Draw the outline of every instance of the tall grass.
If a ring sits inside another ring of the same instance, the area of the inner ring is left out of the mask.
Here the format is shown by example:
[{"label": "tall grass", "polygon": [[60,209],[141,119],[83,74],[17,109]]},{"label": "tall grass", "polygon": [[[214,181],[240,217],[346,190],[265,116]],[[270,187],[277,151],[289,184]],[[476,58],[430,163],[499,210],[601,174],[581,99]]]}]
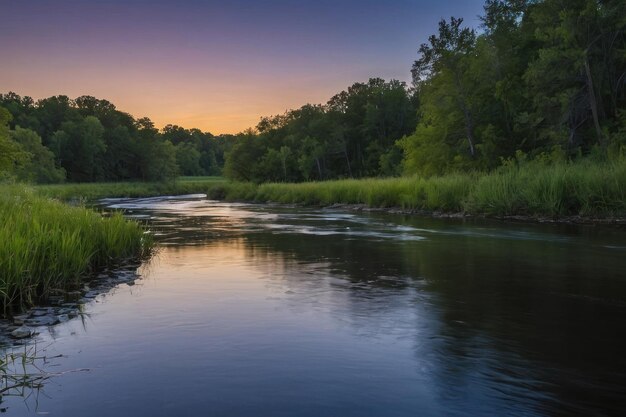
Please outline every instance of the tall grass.
[{"label": "tall grass", "polygon": [[401,178],[346,180],[292,184],[280,183],[271,183],[256,185],[245,183],[230,183],[225,186],[224,194],[226,199],[233,200],[243,200],[263,202],[295,203],[313,205],[352,204],[362,204],[373,207],[401,207],[407,209],[442,210],[456,211],[462,209],[462,200],[472,181],[472,176],[452,175],[448,176],[430,179],[412,178]]},{"label": "tall grass", "polygon": [[372,207],[399,207],[404,209],[449,212],[463,212],[476,215],[508,216],[515,215],[542,216],[557,218],[564,216],[626,216],[626,161],[622,159],[616,161],[601,163],[585,160],[573,163],[566,162],[551,164],[531,162],[503,167],[490,173],[454,174],[428,178],[412,177],[377,179],[345,180],[291,184],[287,183],[268,183],[259,185],[248,183],[230,183],[218,184],[212,189],[213,193],[225,199],[264,202],[293,203],[310,205],[363,204]]},{"label": "tall grass", "polygon": [[541,161],[519,161],[489,173],[453,174],[427,178],[414,177],[342,180],[300,183],[267,183],[261,184],[230,182],[217,177],[187,177],[170,184],[146,183],[70,184],[34,187],[38,194],[64,199],[78,198],[91,199],[106,197],[138,197],[168,194],[206,193],[210,198],[237,201],[272,202],[310,205],[361,204],[373,207],[398,207],[403,209],[448,212],[464,212],[469,214],[499,216],[523,215],[558,218],[564,216],[626,216],[626,159],[619,158],[608,162],[600,162],[588,159],[575,162],[546,163]]},{"label": "tall grass", "polygon": [[152,239],[138,223],[128,221],[118,214],[108,217],[81,207],[71,207],[57,201],[34,195],[32,190],[19,186],[6,186],[0,186],[0,305],[5,313],[9,307],[30,305],[39,297],[46,297],[52,289],[76,286],[87,273],[121,259],[146,255],[152,249]]},{"label": "tall grass", "polygon": [[74,199],[83,200],[91,200],[108,197],[146,197],[164,195],[176,195],[198,193],[202,192],[205,193],[215,186],[219,186],[225,183],[224,179],[220,177],[181,177],[179,180],[165,183],[155,182],[129,182],[107,183],[75,183],[44,185],[37,185],[33,187],[38,195],[48,197],[64,200],[70,200]]},{"label": "tall grass", "polygon": [[575,215],[588,216],[626,216],[626,161],[622,160],[603,163],[584,161],[573,163],[561,163],[549,165],[532,162],[515,167],[505,167],[490,174],[480,177],[466,200],[464,207],[466,212],[497,215],[522,215],[558,217]]}]

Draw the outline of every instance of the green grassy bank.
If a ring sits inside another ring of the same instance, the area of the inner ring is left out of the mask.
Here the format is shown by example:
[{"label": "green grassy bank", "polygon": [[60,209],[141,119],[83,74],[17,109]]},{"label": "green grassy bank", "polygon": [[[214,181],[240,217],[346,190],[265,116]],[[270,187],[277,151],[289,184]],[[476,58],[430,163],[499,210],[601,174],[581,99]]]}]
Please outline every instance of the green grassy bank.
[{"label": "green grassy bank", "polygon": [[12,185],[0,185],[0,304],[5,312],[11,306],[32,304],[38,297],[45,297],[51,289],[75,286],[89,272],[120,259],[145,255],[152,248],[152,241],[139,224],[125,220],[121,215],[106,217],[84,207],[73,207],[52,199],[68,200],[77,199],[91,200],[104,197],[140,197],[162,195],[205,193],[211,198],[232,201],[270,202],[310,205],[361,204],[376,208],[397,207],[408,210],[421,210],[435,212],[463,212],[473,215],[548,217],[556,219],[569,216],[626,218],[626,160],[620,159],[612,162],[601,163],[585,160],[574,163],[543,164],[538,162],[511,164],[490,173],[456,174],[427,178],[408,177],[400,178],[349,180],[299,183],[273,183],[259,184],[230,182],[218,177],[182,178],[172,183],[114,183],[53,185],[28,187]]},{"label": "green grassy bank", "polygon": [[278,183],[259,184],[237,183],[226,183],[221,190],[214,187],[208,192],[226,199],[262,202],[296,203],[312,205],[353,204],[364,204],[371,207],[398,207],[403,209],[448,212],[464,212],[472,215],[549,217],[556,218],[565,216],[608,217],[626,217],[626,160],[619,160],[600,164],[589,161],[573,163],[544,164],[532,162],[504,167],[490,173],[456,174],[427,178],[401,178],[346,180],[292,184]]},{"label": "green grassy bank", "polygon": [[415,177],[356,179],[298,183],[266,183],[262,184],[231,182],[218,177],[187,177],[168,184],[148,183],[111,183],[51,185],[34,187],[39,195],[64,199],[82,198],[87,200],[105,197],[144,197],[148,196],[205,193],[210,198],[231,201],[271,202],[308,205],[361,204],[379,208],[396,207],[408,210],[421,210],[435,212],[463,212],[471,215],[544,217],[559,218],[567,216],[600,217],[626,217],[626,160],[622,159],[602,163],[589,160],[548,164],[534,161],[506,165],[490,173],[455,174],[426,178]]},{"label": "green grassy bank", "polygon": [[125,220],[120,214],[106,217],[94,211],[80,207],[72,207],[57,201],[35,195],[30,187],[2,185],[0,189],[0,305],[5,315],[10,308],[30,305],[40,297],[46,297],[52,289],[76,287],[87,273],[120,260],[147,255],[153,246],[152,239],[138,223]]},{"label": "green grassy bank", "polygon": [[75,183],[44,185],[37,185],[32,187],[39,196],[48,197],[63,200],[92,200],[109,197],[148,197],[162,195],[177,195],[199,193],[205,193],[215,187],[225,184],[226,180],[221,177],[180,177],[177,181],[164,183],[154,182],[129,182],[107,183]]}]

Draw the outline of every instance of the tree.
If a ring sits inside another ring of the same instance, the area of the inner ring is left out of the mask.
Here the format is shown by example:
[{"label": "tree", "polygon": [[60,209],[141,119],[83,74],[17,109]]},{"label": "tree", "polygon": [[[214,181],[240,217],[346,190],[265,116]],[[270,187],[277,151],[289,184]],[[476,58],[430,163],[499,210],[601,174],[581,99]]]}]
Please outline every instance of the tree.
[{"label": "tree", "polygon": [[58,162],[66,171],[70,180],[78,182],[93,181],[98,180],[102,172],[102,156],[107,148],[103,138],[104,129],[99,120],[94,116],[88,116],[78,122],[65,122],[61,125],[61,129],[55,132],[51,139],[50,147],[55,154]]},{"label": "tree", "polygon": [[468,76],[469,60],[476,44],[476,35],[474,30],[467,28],[462,28],[463,19],[451,17],[450,22],[443,20],[439,21],[439,34],[429,36],[429,43],[422,44],[419,49],[420,58],[413,63],[412,72],[414,84],[420,93],[428,84],[433,85],[434,81],[438,81],[434,85],[438,87],[437,93],[446,97],[448,101],[462,117],[465,134],[471,156],[476,157],[476,147],[474,114],[475,110],[472,101],[472,92],[473,84]]},{"label": "tree", "polygon": [[53,152],[42,145],[41,137],[35,132],[29,129],[23,129],[18,126],[14,130],[10,132],[13,141],[19,145],[22,150],[30,155],[27,162],[23,164],[16,170],[16,174],[19,179],[27,181],[33,181],[39,183],[56,183],[64,181],[65,177],[65,169],[55,167],[55,160]]},{"label": "tree", "polygon": [[144,179],[150,181],[158,181],[162,182],[174,180],[179,175],[178,166],[176,160],[176,147],[169,141],[163,141],[157,140],[152,143],[146,156],[149,163],[146,165],[144,173]]},{"label": "tree", "polygon": [[608,140],[604,129],[613,126],[607,120],[616,118],[618,109],[624,105],[624,81],[626,73],[626,57],[623,51],[626,46],[624,35],[626,24],[623,1],[574,0],[566,2],[554,0],[545,0],[534,5],[529,10],[528,24],[533,28],[538,47],[536,58],[531,61],[524,76],[533,102],[532,117],[540,121],[537,126],[543,138],[551,144],[557,144],[569,148],[572,152],[579,148],[586,150],[594,144],[605,146]]},{"label": "tree", "polygon": [[177,145],[175,145],[176,151],[176,160],[178,165],[179,171],[182,175],[193,176],[203,175],[204,173],[200,165],[201,155],[192,142],[181,142]]},{"label": "tree", "polygon": [[257,136],[253,130],[249,129],[238,135],[230,151],[226,154],[226,160],[224,168],[224,172],[226,176],[232,179],[242,181],[257,181],[261,180],[257,175],[256,163],[263,157],[264,150]]},{"label": "tree", "polygon": [[31,155],[26,152],[15,142],[11,138],[8,126],[12,117],[10,113],[5,109],[0,106],[0,179],[10,176],[22,167],[30,159]]}]

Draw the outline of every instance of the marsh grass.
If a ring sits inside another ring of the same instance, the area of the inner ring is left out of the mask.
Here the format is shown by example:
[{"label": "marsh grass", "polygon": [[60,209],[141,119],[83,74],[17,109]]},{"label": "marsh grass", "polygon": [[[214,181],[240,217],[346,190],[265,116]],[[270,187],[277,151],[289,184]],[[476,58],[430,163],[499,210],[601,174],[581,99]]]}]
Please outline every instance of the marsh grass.
[{"label": "marsh grass", "polygon": [[296,183],[267,183],[258,185],[250,183],[230,183],[216,184],[211,191],[222,198],[233,201],[273,202],[310,205],[363,204],[372,207],[397,207],[410,210],[420,210],[444,212],[464,212],[468,214],[502,216],[522,215],[558,218],[564,216],[626,216],[626,160],[619,160],[601,163],[588,160],[547,164],[539,161],[505,166],[490,173],[450,174],[431,178],[409,177]]},{"label": "marsh grass", "polygon": [[124,219],[120,213],[105,217],[95,211],[80,207],[72,207],[57,201],[35,195],[31,189],[20,186],[6,186],[0,186],[0,304],[5,314],[9,308],[30,305],[37,299],[49,295],[51,289],[76,287],[83,277],[90,272],[126,258],[147,256],[153,245],[152,239],[140,224]]},{"label": "marsh grass", "polygon": [[223,185],[226,181],[220,177],[181,177],[180,179],[170,182],[128,182],[106,183],[77,183],[42,185],[32,186],[38,195],[67,201],[71,200],[88,201],[108,197],[147,197],[163,195],[175,195],[190,194],[209,191],[214,187]]},{"label": "marsh grass", "polygon": [[489,173],[455,173],[427,178],[415,177],[352,179],[298,183],[266,183],[262,184],[231,182],[219,177],[183,177],[172,183],[110,183],[47,185],[34,187],[38,195],[68,200],[92,200],[104,197],[144,197],[148,196],[205,193],[212,199],[232,201],[269,202],[310,205],[359,204],[382,208],[389,207],[436,212],[463,212],[474,215],[505,216],[523,215],[558,218],[564,216],[626,216],[626,159],[620,158],[614,160],[601,162],[588,159],[575,162],[546,163],[541,161],[521,161],[509,164]]},{"label": "marsh grass", "polygon": [[538,163],[529,163],[513,167],[506,167],[487,175],[480,177],[468,196],[464,206],[466,211],[472,213],[499,215],[522,215],[559,217],[564,216],[626,216],[626,161],[618,160],[602,163],[587,161],[547,165]]},{"label": "marsh grass", "polygon": [[0,302],[5,312],[11,306],[32,304],[36,298],[48,295],[51,289],[77,285],[86,274],[119,259],[146,255],[152,246],[152,241],[139,224],[125,220],[119,213],[107,217],[79,206],[73,207],[52,199],[85,201],[105,197],[141,197],[164,195],[205,193],[211,198],[232,201],[270,202],[311,205],[358,204],[382,208],[389,207],[436,212],[463,212],[475,215],[502,216],[519,215],[558,218],[565,216],[608,217],[626,217],[626,158],[602,162],[587,160],[572,162],[544,163],[540,161],[525,161],[508,164],[490,173],[452,174],[427,178],[413,177],[326,181],[322,182],[260,184],[229,182],[219,177],[185,178],[172,183],[122,183],[70,184],[27,187],[15,185],[0,185]]}]

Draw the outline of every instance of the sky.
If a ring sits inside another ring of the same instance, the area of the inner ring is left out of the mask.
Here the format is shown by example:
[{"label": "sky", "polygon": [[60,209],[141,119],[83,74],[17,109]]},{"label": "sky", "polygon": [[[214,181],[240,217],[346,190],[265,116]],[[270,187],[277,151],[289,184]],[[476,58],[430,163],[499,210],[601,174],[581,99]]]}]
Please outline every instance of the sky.
[{"label": "sky", "polygon": [[261,117],[280,114],[308,103],[323,103],[353,83],[375,77],[410,81],[410,70],[420,44],[435,32],[440,18],[463,17],[468,25],[477,27],[484,0],[393,0],[381,1],[359,0],[310,1],[280,0],[236,0],[224,1],[202,0],[0,0],[2,19],[0,26],[0,93],[11,91],[38,99],[61,94],[74,98],[87,94],[112,102],[118,109],[139,117],[148,116],[159,127],[171,124],[208,131],[214,134],[235,133],[256,125]]}]

